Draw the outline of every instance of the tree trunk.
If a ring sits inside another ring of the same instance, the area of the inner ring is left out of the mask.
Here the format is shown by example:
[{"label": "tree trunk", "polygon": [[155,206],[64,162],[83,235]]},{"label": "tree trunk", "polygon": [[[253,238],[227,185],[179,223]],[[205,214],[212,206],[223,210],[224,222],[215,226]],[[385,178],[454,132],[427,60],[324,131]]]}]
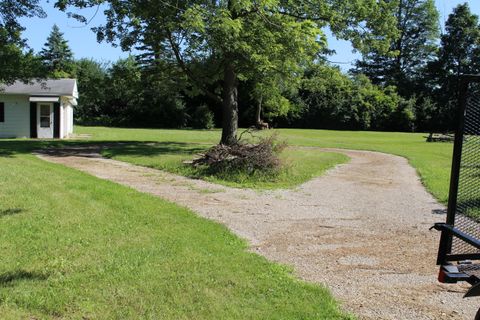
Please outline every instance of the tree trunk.
[{"label": "tree trunk", "polygon": [[222,106],[223,110],[222,129],[222,135],[220,143],[227,145],[232,145],[237,143],[238,115],[238,79],[233,65],[227,62],[224,68],[223,98]]},{"label": "tree trunk", "polygon": [[256,125],[258,125],[262,123],[263,122],[261,118],[262,104],[263,100],[263,96],[260,96],[259,100],[258,101],[256,113]]}]

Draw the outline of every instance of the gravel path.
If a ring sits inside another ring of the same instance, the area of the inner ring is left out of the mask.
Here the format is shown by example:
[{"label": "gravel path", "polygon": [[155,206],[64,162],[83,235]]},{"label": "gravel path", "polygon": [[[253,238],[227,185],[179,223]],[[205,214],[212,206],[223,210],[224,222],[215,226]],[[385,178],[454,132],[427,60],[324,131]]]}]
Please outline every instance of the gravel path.
[{"label": "gravel path", "polygon": [[349,156],[351,161],[327,172],[324,176],[314,179],[295,189],[262,192],[225,187],[199,180],[194,180],[155,170],[99,157],[97,146],[89,149],[78,149],[39,155],[42,159],[75,168],[101,178],[113,181],[166,199],[187,207],[204,217],[223,223],[236,233],[250,242],[252,250],[274,261],[292,265],[297,275],[303,279],[327,285],[347,310],[354,312],[362,319],[472,319],[479,305],[479,299],[461,299],[467,287],[460,285],[441,285],[436,280],[437,268],[435,264],[439,233],[427,230],[433,223],[443,221],[445,216],[431,213],[443,208],[426,192],[414,170],[403,157],[373,152],[328,149]]}]

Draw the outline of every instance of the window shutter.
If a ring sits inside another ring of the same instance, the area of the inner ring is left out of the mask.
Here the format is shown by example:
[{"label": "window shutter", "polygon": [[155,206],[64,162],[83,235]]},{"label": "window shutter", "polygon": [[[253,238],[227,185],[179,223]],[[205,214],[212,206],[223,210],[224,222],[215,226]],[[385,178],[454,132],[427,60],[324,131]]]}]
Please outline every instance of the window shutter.
[{"label": "window shutter", "polygon": [[3,102],[0,102],[0,122],[5,122],[5,106]]},{"label": "window shutter", "polygon": [[30,137],[33,138],[37,138],[37,106],[36,102],[31,102],[30,105]]},{"label": "window shutter", "polygon": [[53,107],[54,115],[54,138],[60,138],[60,103],[54,103],[54,109]]}]

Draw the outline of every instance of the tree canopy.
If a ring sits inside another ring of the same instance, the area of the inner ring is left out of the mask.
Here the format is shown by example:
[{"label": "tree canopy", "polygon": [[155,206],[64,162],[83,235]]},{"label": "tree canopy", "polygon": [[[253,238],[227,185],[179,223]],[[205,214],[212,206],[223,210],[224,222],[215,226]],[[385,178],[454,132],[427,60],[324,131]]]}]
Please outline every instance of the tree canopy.
[{"label": "tree canopy", "polygon": [[443,73],[444,77],[453,76],[458,76],[462,74],[480,73],[480,35],[479,20],[478,16],[472,13],[467,3],[458,6],[454,9],[453,13],[449,15],[445,28],[446,32],[441,38],[441,46],[439,51],[437,64],[438,72]]},{"label": "tree canopy", "polygon": [[[96,34],[99,41],[107,41],[126,50],[135,49],[136,56],[110,63],[84,59],[74,61],[73,54],[58,27],[54,26],[41,52],[35,55],[22,37],[23,28],[18,17],[45,16],[38,1],[24,1],[0,0],[0,82],[11,82],[17,79],[77,77],[82,95],[76,114],[78,120],[86,124],[130,126],[210,128],[214,125],[223,127],[221,143],[236,144],[238,125],[247,126],[257,123],[262,128],[264,119],[274,125],[322,128],[384,130],[448,130],[452,128],[457,96],[459,76],[468,73],[480,73],[480,31],[478,17],[471,12],[467,4],[457,6],[446,22],[445,33],[439,39],[438,14],[433,0],[363,0],[351,1],[329,0],[181,0],[174,2],[159,0],[56,0],[55,5],[69,14],[90,26]],[[330,51],[324,31],[330,29],[337,38],[350,40],[362,57],[351,74],[343,73],[328,62]],[[93,7],[105,12],[105,25],[90,25],[79,9]]]},{"label": "tree canopy", "polygon": [[446,129],[453,129],[454,124],[456,103],[458,97],[460,76],[467,74],[480,74],[480,32],[479,17],[471,12],[469,6],[465,3],[457,6],[449,16],[446,22],[445,31],[441,38],[441,45],[438,54],[437,59],[429,64],[429,85],[428,90],[433,93],[438,106],[436,121],[440,126]]},{"label": "tree canopy", "polygon": [[54,24],[45,44],[39,55],[47,70],[49,78],[66,78],[70,77],[73,71],[73,54],[68,44],[58,26]]},{"label": "tree canopy", "polygon": [[[172,2],[159,0],[139,1],[58,0],[55,5],[64,11],[70,6],[84,8],[105,4],[107,21],[105,25],[95,27],[98,39],[118,44],[126,50],[136,45],[138,49],[150,50],[155,58],[168,61],[186,75],[194,86],[223,107],[223,127],[221,143],[234,144],[237,140],[238,114],[238,89],[239,81],[247,80],[262,72],[274,71],[286,79],[300,77],[305,66],[316,59],[318,54],[327,44],[322,28],[329,27],[338,37],[352,40],[353,45],[360,51],[372,47],[380,51],[387,49],[390,37],[395,35],[396,29],[390,13],[392,6],[390,1],[359,0],[354,2],[335,0],[331,1],[249,0],[188,0]],[[221,89],[211,90],[212,83],[220,83]],[[85,17],[75,15],[79,20],[86,21]],[[202,68],[206,61],[208,68]]]},{"label": "tree canopy", "polygon": [[23,17],[45,17],[45,13],[39,4],[39,0],[0,0],[0,82],[9,83],[19,79],[26,81],[40,74],[40,65],[33,53],[28,47],[26,40],[22,38],[21,34],[24,28],[18,20]]},{"label": "tree canopy", "polygon": [[427,63],[435,58],[437,47],[437,43],[439,36],[439,24],[438,20],[439,16],[434,0],[397,0],[394,12],[399,35],[391,41],[388,52],[380,52],[376,50],[372,50],[365,52],[362,59],[356,63],[356,73],[362,73],[366,75],[376,84],[389,85],[395,85],[403,95],[412,95],[414,91],[413,88],[415,82],[422,78],[422,74]]}]

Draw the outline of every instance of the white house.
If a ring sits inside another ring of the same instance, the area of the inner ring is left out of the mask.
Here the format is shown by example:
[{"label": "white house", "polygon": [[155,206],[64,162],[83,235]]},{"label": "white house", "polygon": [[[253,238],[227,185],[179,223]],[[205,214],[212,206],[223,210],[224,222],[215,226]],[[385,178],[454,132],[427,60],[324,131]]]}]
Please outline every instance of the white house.
[{"label": "white house", "polygon": [[0,85],[0,138],[12,138],[16,137],[29,138],[66,138],[73,133],[73,106],[76,106],[78,97],[77,84],[75,79],[60,79],[58,80],[45,80],[35,81],[26,84],[20,81],[17,81],[11,85]]}]

